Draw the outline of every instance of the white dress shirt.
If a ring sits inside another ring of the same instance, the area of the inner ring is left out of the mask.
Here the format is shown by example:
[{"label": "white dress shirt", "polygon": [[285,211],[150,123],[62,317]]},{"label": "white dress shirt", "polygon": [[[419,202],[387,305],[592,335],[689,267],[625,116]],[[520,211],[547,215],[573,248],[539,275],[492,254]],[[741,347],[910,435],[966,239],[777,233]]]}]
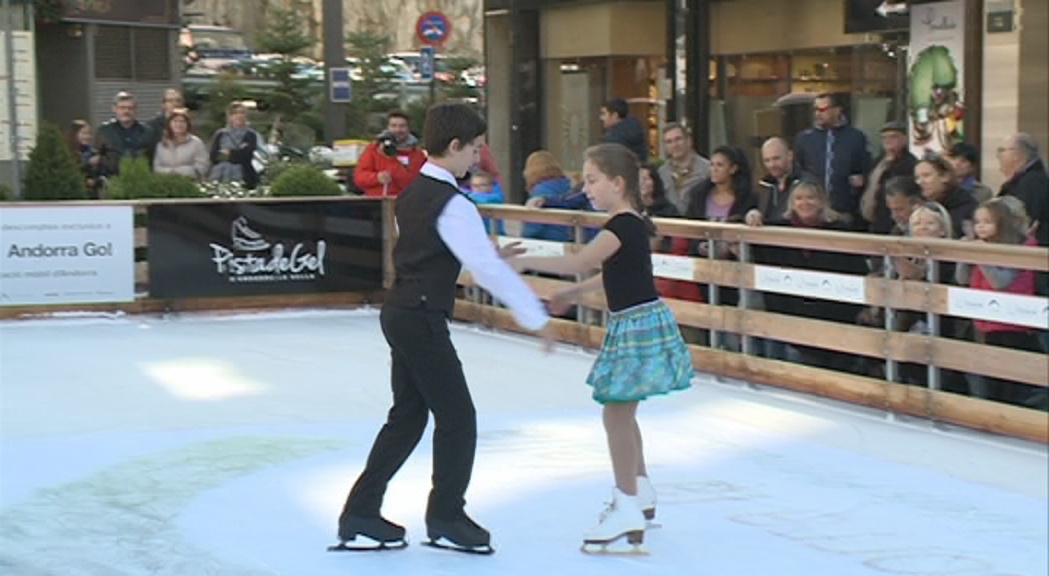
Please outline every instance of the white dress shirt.
[{"label": "white dress shirt", "polygon": [[[470,272],[478,284],[508,306],[521,326],[530,330],[538,330],[548,323],[549,318],[542,304],[528,285],[498,254],[491,240],[487,235],[480,215],[475,205],[460,193],[449,200],[437,220],[437,231],[442,240],[466,270]],[[435,164],[427,162],[421,169],[421,174],[449,184],[458,188],[458,183],[449,171]]]}]

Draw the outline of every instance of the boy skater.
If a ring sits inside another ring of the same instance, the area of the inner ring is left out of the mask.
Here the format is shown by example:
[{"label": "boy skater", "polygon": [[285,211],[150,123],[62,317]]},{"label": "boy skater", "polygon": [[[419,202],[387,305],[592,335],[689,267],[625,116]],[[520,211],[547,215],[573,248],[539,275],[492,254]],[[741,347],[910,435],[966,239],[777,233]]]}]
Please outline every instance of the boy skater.
[{"label": "boy skater", "polygon": [[447,323],[453,309],[460,267],[465,267],[478,283],[510,307],[521,327],[541,332],[550,344],[552,338],[547,315],[536,295],[502,258],[519,252],[513,249],[498,252],[488,237],[476,207],[459,192],[457,182],[477,161],[487,123],[466,105],[443,103],[431,107],[425,120],[424,139],[429,158],[420,175],[398,196],[395,212],[399,235],[393,254],[396,277],[381,310],[380,323],[392,355],[391,382],[394,402],[370,452],[365,468],[349,494],[339,521],[337,550],[385,549],[406,547],[405,529],[381,517],[380,511],[387,484],[415,448],[426,428],[429,411],[434,413],[433,484],[426,513],[428,545],[482,554],[492,554],[489,532],[466,516],[464,495],[470,481],[476,446],[476,414]]}]

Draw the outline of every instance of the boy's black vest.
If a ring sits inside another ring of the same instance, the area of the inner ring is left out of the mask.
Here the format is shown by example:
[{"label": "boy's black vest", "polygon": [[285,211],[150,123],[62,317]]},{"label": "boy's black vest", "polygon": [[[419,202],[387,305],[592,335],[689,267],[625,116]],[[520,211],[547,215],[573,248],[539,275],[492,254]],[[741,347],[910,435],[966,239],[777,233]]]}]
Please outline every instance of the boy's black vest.
[{"label": "boy's black vest", "polygon": [[396,277],[393,285],[386,296],[386,304],[404,308],[421,308],[443,312],[450,317],[453,310],[461,264],[444,243],[437,231],[437,220],[447,204],[459,191],[452,185],[421,174],[402,192],[396,197],[395,212],[399,233],[393,252],[393,259]]}]

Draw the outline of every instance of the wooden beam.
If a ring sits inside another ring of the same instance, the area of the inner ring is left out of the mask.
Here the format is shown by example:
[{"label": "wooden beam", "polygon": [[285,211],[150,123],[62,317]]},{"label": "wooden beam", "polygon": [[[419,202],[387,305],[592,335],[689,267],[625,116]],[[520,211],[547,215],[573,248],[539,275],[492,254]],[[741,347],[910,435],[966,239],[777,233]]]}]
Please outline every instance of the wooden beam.
[{"label": "wooden beam", "polygon": [[[903,256],[1004,266],[1049,272],[1049,248],[978,243],[964,243],[949,239],[914,238],[771,226],[755,228],[742,225],[683,219],[665,219],[655,218],[659,235],[704,239],[714,239],[762,245],[772,245],[876,256]],[[607,221],[607,215],[600,213],[550,209],[535,210],[519,206],[497,205],[483,205],[478,208],[484,216],[506,219],[598,228]]]},{"label": "wooden beam", "polygon": [[[1043,443],[1049,442],[1049,421],[1044,412],[902,384],[890,383],[875,379],[779,361],[747,356],[736,353],[690,345],[694,366],[698,371],[797,391],[898,413],[902,413],[970,428],[1032,440]],[[516,325],[509,311],[459,300],[456,304],[455,319],[481,323],[492,328],[521,333],[526,332]],[[592,349],[600,348],[605,330],[597,326],[580,325],[570,321],[553,320],[559,339]]]}]

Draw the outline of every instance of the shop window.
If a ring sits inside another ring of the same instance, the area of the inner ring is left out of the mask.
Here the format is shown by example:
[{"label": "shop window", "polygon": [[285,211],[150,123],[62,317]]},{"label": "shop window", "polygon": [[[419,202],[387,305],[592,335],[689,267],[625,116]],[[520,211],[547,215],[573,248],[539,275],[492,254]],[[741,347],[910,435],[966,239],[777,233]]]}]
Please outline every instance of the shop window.
[{"label": "shop window", "polygon": [[131,29],[128,27],[98,26],[94,41],[94,63],[96,79],[133,79],[133,70],[131,54]]},{"label": "shop window", "polygon": [[171,59],[169,30],[161,28],[135,28],[123,26],[100,26],[96,28],[94,40],[94,57],[95,75],[97,79],[143,81],[163,81],[171,79]]}]

